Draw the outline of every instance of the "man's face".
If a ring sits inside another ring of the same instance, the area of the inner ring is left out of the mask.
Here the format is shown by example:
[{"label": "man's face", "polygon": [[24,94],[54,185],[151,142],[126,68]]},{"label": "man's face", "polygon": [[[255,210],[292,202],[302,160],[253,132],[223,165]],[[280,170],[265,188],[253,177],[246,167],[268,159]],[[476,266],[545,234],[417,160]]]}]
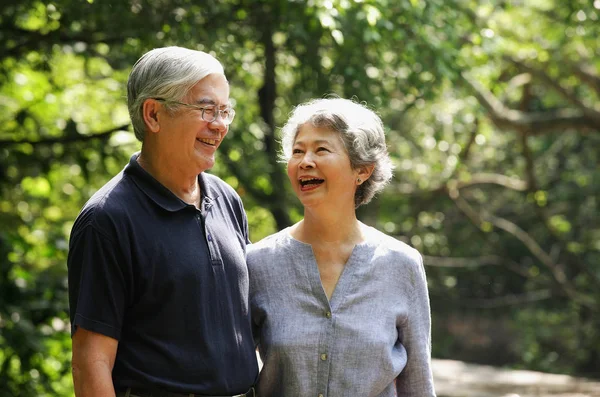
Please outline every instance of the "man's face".
[{"label": "man's face", "polygon": [[[167,156],[170,164],[176,164],[181,171],[188,173],[198,174],[213,167],[215,160],[215,152],[228,131],[228,127],[220,116],[210,123],[203,120],[201,110],[180,106],[170,114],[164,112],[160,122],[159,145],[162,155]],[[211,74],[198,82],[181,101],[188,104],[198,105],[204,107],[213,107],[221,109],[229,106],[229,85],[225,77],[219,74]]]}]

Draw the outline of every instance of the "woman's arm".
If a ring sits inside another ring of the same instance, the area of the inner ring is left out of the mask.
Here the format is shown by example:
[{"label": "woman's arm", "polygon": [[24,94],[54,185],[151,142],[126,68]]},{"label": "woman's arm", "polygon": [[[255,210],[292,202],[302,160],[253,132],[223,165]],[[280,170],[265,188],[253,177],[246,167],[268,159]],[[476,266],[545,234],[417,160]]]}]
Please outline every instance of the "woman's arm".
[{"label": "woman's arm", "polygon": [[431,321],[429,297],[422,256],[418,253],[418,260],[409,278],[413,288],[410,303],[409,319],[403,332],[404,337],[402,342],[407,352],[407,365],[396,380],[397,397],[435,397],[435,393],[431,368]]}]

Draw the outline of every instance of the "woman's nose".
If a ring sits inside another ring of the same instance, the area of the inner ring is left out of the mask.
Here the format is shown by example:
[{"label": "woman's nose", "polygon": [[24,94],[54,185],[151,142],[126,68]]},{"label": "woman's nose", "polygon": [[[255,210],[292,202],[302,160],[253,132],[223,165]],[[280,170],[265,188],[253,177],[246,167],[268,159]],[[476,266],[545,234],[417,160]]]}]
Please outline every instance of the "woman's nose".
[{"label": "woman's nose", "polygon": [[314,162],[312,156],[308,151],[302,158],[302,159],[299,165],[302,168],[313,168],[314,166]]}]

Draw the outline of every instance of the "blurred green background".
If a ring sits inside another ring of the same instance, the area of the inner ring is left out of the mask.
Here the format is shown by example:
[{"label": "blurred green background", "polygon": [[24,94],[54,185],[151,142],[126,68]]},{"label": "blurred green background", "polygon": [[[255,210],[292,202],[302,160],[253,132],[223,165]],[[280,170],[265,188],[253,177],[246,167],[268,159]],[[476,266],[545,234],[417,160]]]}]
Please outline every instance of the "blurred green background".
[{"label": "blurred green background", "polygon": [[234,187],[245,202],[253,242],[300,219],[302,209],[288,187],[283,164],[277,162],[278,132],[294,104],[331,93],[365,102],[383,117],[396,170],[392,184],[375,201],[359,210],[361,220],[416,247],[424,255],[433,307],[433,356],[509,367],[599,377],[600,369],[600,0],[289,0],[91,0],[3,1],[0,23],[0,396],[72,396],[66,273],[67,240],[74,220],[86,199],[123,167],[139,145],[129,127],[125,84],[131,66],[146,50],[174,44],[212,52],[225,65],[237,114],[213,171]]}]

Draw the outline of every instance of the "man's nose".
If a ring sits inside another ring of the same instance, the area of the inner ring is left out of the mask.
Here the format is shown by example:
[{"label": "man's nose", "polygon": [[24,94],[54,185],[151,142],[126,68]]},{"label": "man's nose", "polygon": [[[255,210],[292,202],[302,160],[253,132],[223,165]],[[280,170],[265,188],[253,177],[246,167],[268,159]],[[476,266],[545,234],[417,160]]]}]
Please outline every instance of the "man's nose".
[{"label": "man's nose", "polygon": [[220,112],[219,112],[216,118],[208,124],[211,129],[217,131],[221,134],[226,133],[228,128],[228,127],[224,122],[224,120]]}]

